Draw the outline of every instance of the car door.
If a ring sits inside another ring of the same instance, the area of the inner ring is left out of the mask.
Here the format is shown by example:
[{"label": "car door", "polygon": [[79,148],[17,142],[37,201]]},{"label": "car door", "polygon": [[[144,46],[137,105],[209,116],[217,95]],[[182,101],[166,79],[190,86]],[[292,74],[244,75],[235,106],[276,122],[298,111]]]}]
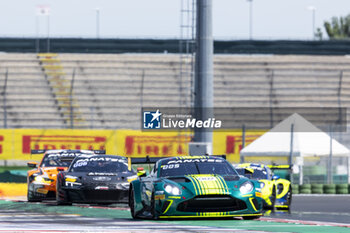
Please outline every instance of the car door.
[{"label": "car door", "polygon": [[154,181],[156,178],[157,164],[156,164],[148,176],[144,177],[141,178],[141,187],[142,201],[143,201],[145,205],[149,206],[151,205],[152,197],[152,196],[154,192]]}]

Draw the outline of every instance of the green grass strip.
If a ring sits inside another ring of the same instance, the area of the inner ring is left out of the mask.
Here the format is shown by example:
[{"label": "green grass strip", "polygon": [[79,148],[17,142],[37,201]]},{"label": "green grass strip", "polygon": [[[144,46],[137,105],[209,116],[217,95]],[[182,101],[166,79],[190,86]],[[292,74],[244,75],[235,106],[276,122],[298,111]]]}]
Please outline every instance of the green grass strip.
[{"label": "green grass strip", "polygon": [[130,218],[130,212],[126,210],[109,209],[103,208],[94,208],[75,206],[58,206],[42,203],[13,202],[11,201],[0,200],[0,209],[28,211],[28,212],[45,213],[71,214],[77,214],[83,216],[89,217],[112,218],[117,218],[121,219]]}]

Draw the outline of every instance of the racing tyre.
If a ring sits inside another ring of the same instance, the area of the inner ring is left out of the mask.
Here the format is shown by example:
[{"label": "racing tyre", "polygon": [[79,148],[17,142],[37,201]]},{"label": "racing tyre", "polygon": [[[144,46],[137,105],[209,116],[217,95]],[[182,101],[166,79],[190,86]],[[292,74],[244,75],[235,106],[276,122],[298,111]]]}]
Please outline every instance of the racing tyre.
[{"label": "racing tyre", "polygon": [[311,193],[314,194],[323,194],[323,184],[312,184],[311,187]]},{"label": "racing tyre", "polygon": [[295,194],[299,194],[299,185],[296,184],[292,184],[292,193]]},{"label": "racing tyre", "polygon": [[300,185],[299,192],[301,194],[309,194],[313,193],[311,191],[311,184],[302,184],[304,185]]},{"label": "racing tyre", "polygon": [[325,184],[324,186],[324,190],[323,190],[325,194],[336,194],[336,185],[334,184]]},{"label": "racing tyre", "polygon": [[262,216],[243,216],[242,218],[245,220],[253,220],[258,219]]},{"label": "racing tyre", "polygon": [[348,194],[348,184],[337,184],[336,187],[336,194]]},{"label": "racing tyre", "polygon": [[135,212],[135,203],[134,190],[131,186],[131,190],[129,196],[129,204],[131,215],[133,219],[137,219],[137,216]]},{"label": "racing tyre", "polygon": [[151,218],[153,219],[157,219],[155,212],[155,195],[153,191],[152,195],[151,200],[150,206],[151,204],[150,209]]},{"label": "racing tyre", "polygon": [[39,198],[35,197],[34,192],[30,190],[30,185],[28,185],[27,197],[27,201],[30,202],[40,202],[41,200]]},{"label": "racing tyre", "polygon": [[292,202],[292,192],[293,194],[292,189],[293,191],[292,186],[291,187],[290,185],[289,190],[287,194],[287,203],[288,207],[287,207],[289,210]]},{"label": "racing tyre", "polygon": [[66,191],[61,189],[61,181],[59,180],[57,180],[56,191],[56,204],[59,205],[72,205],[72,204],[69,200],[69,198]]},{"label": "racing tyre", "polygon": [[[271,196],[270,200],[272,204],[269,206],[268,205],[264,208],[269,209],[273,211],[275,210],[276,196],[276,188],[277,187],[273,186],[273,192]],[[251,217],[250,215],[249,217]]]}]

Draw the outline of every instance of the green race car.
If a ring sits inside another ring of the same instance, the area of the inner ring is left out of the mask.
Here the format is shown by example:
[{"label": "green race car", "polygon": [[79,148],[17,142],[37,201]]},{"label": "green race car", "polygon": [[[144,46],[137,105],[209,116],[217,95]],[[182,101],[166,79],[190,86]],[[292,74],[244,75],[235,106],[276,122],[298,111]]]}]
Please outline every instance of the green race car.
[{"label": "green race car", "polygon": [[253,219],[261,217],[262,202],[259,182],[254,180],[239,176],[231,164],[221,157],[211,156],[186,156],[182,157],[173,157],[160,159],[155,164],[149,175],[140,176],[139,179],[132,181],[129,190],[129,202],[132,218],[149,218],[153,219],[172,218],[211,217],[243,217],[243,219]]}]

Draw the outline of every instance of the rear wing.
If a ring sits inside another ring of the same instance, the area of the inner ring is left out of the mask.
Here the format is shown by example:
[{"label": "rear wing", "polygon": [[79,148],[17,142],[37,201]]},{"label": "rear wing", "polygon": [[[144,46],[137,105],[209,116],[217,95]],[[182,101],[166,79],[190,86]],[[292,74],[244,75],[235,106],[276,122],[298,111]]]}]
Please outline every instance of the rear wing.
[{"label": "rear wing", "polygon": [[216,157],[220,157],[226,160],[226,155],[208,155],[211,156]]},{"label": "rear wing", "polygon": [[292,169],[292,165],[268,165],[266,166],[273,170],[285,170]]},{"label": "rear wing", "polygon": [[31,150],[31,154],[42,154],[46,152],[48,150]]},{"label": "rear wing", "polygon": [[128,169],[131,170],[132,164],[155,164],[158,160],[166,158],[169,158],[167,157],[151,157],[147,155],[146,157],[128,157]]},{"label": "rear wing", "polygon": [[96,154],[106,154],[106,150],[91,150]]},{"label": "rear wing", "polygon": [[145,157],[129,157],[128,160],[130,160],[131,165],[132,164],[151,164],[155,163],[159,160],[162,159],[167,158],[169,157],[151,157],[147,156]]},{"label": "rear wing", "polygon": [[[147,156],[145,157],[130,157],[127,159],[131,161],[129,162],[132,164],[152,164],[157,162],[158,160],[166,158],[170,158],[168,157],[153,157]],[[226,160],[226,155],[205,155],[207,156],[220,157]]]},{"label": "rear wing", "polygon": [[[31,150],[31,154],[42,154],[46,152],[47,151],[49,150],[43,149],[40,150]],[[87,150],[85,151],[90,151],[94,153],[95,154],[106,154],[106,150]],[[78,151],[76,150],[70,150],[73,151]],[[84,151],[83,149],[82,151]]]}]

